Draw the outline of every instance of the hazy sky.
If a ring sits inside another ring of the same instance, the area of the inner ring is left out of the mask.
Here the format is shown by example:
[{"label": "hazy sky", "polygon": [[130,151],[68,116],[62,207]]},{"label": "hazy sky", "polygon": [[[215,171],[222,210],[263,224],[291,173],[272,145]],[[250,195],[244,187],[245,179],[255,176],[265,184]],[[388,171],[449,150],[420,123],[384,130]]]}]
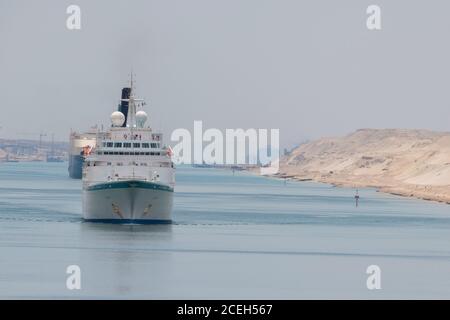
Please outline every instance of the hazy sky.
[{"label": "hazy sky", "polygon": [[[290,145],[302,140],[324,136],[345,134],[357,128],[383,128],[387,127],[422,128],[448,131],[450,117],[450,1],[310,0],[177,0],[139,1],[63,0],[44,1],[0,0],[0,137],[38,138],[38,132],[55,133],[55,138],[67,140],[70,128],[83,130],[96,123],[109,124],[109,114],[117,108],[121,88],[127,81],[131,67],[137,75],[137,93],[149,101],[148,110],[153,125],[162,128],[167,137],[173,129],[182,127],[192,129],[194,120],[203,120],[205,127],[228,128],[279,128],[282,146]],[[366,7],[376,3],[382,8],[382,31],[369,31],[366,27]],[[66,7],[74,3],[81,7],[82,30],[72,32],[66,28]]]}]

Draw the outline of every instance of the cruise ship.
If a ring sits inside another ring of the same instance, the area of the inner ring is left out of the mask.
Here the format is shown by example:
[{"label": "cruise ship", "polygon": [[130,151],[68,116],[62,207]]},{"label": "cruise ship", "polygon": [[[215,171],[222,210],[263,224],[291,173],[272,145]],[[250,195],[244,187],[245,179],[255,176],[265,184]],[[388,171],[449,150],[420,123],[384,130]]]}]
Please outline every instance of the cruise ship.
[{"label": "cruise ship", "polygon": [[171,223],[171,216],[175,183],[175,168],[172,158],[172,149],[163,145],[163,137],[161,133],[154,132],[151,127],[146,125],[148,118],[146,112],[140,109],[145,105],[144,101],[134,97],[133,77],[131,77],[131,84],[129,88],[129,97],[121,100],[127,104],[126,112],[121,108],[111,114],[111,127],[106,131],[97,133],[95,147],[86,150],[82,172],[83,204],[83,217],[86,221],[112,223]]}]

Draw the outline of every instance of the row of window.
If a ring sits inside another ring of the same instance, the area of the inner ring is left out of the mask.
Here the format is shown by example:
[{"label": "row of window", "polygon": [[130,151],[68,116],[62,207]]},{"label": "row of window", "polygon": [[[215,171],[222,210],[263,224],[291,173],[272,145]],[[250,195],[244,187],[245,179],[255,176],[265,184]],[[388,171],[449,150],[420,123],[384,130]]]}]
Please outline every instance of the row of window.
[{"label": "row of window", "polygon": [[[110,166],[113,164],[110,162],[105,163],[101,162],[87,162],[87,166],[101,166],[103,165]],[[148,166],[148,164],[146,163],[139,163],[133,162],[128,164],[128,165],[139,166]],[[117,166],[123,166],[124,164],[120,162],[116,163]]]},{"label": "row of window", "polygon": [[[90,167],[91,166],[112,166],[112,163],[110,162],[90,161],[88,162],[86,162],[86,166]],[[142,163],[135,162],[131,162],[127,164],[130,166],[147,166],[151,165],[151,164],[140,162]],[[163,167],[170,167],[174,168],[173,163],[158,163],[160,164],[156,164],[156,166]],[[124,166],[124,163],[120,162],[115,163],[116,166]],[[155,166],[155,164],[152,165]]]},{"label": "row of window", "polygon": [[118,148],[132,148],[130,147],[137,148],[160,148],[160,143],[140,143],[132,142],[134,143],[128,142],[114,142],[116,143],[110,142],[103,142],[103,147],[113,148],[111,147]]},{"label": "row of window", "polygon": [[125,152],[119,151],[121,152],[116,151],[112,152],[106,151],[104,152],[100,151],[96,154],[101,155],[152,155],[159,156],[162,154],[159,152]]}]

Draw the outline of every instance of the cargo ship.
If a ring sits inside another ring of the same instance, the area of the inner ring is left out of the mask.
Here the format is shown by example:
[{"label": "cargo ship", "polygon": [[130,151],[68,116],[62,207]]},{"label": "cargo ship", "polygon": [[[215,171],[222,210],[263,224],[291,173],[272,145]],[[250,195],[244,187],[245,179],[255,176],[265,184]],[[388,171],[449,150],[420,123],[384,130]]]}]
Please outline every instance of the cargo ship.
[{"label": "cargo ship", "polygon": [[68,169],[70,177],[74,179],[82,179],[82,168],[85,156],[88,154],[88,150],[95,147],[97,135],[95,129],[91,129],[90,131],[82,133],[75,132],[71,132],[70,137],[69,165]]}]

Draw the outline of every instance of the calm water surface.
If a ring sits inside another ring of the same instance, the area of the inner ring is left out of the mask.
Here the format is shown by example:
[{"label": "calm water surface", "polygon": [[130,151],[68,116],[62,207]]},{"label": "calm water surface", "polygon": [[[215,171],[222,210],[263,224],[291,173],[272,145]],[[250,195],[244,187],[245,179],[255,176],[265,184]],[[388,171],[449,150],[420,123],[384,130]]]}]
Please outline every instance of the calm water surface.
[{"label": "calm water surface", "polygon": [[[397,197],[380,193],[370,189],[360,190],[361,199],[359,208],[354,207],[354,190],[307,182],[287,182],[239,173],[233,174],[226,170],[178,168],[173,225],[159,226],[115,225],[86,223],[81,220],[81,181],[67,178],[67,163],[0,163],[0,298],[207,298],[259,298],[274,299],[315,298],[450,298],[450,205]],[[66,289],[66,266],[79,264],[82,274],[82,290]],[[368,290],[366,286],[366,267],[373,264],[381,267],[381,290]]]}]

